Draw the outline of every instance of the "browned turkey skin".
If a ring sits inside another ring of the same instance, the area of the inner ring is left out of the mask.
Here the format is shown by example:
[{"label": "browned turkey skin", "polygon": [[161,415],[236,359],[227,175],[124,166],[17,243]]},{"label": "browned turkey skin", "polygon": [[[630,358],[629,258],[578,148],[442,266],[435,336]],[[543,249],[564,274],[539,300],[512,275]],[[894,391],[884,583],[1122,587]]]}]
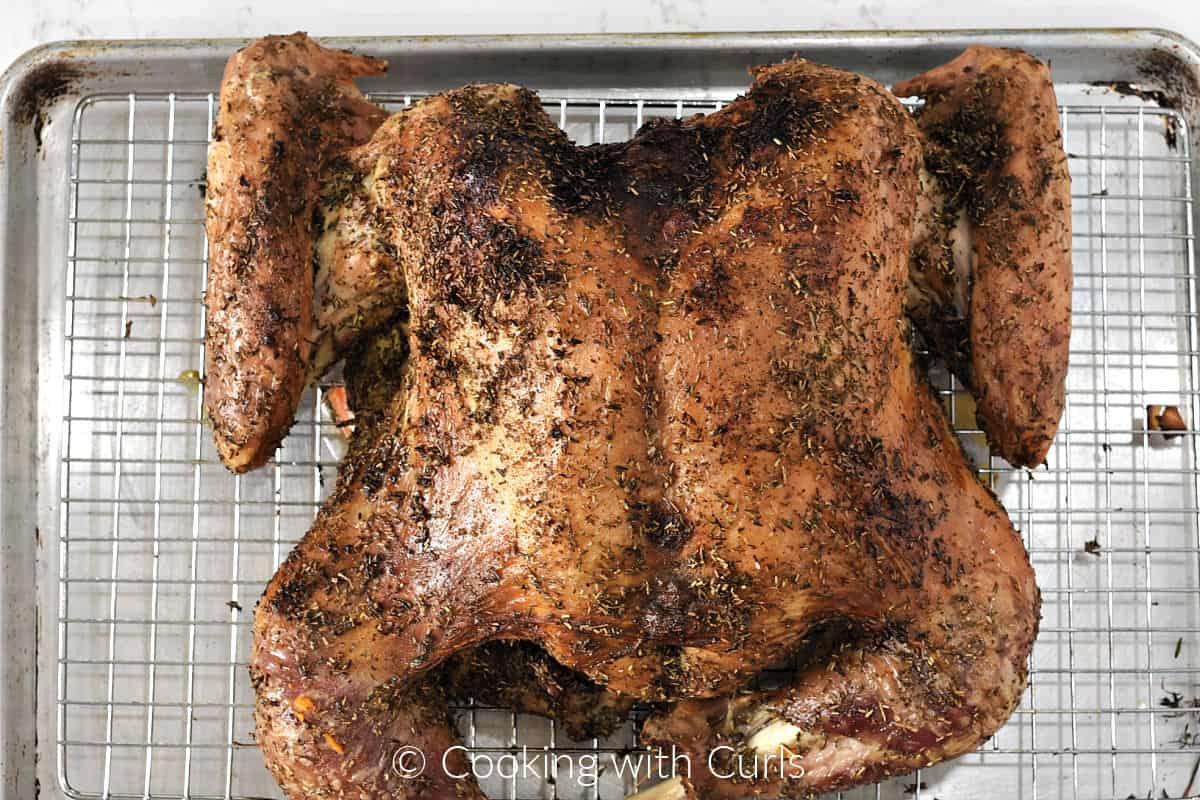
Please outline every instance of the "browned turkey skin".
[{"label": "browned turkey skin", "polygon": [[[440,758],[458,739],[446,715],[445,687],[472,690],[510,647],[523,655],[495,685],[501,699],[556,717],[578,714],[581,696],[618,715],[634,700],[661,704],[643,730],[647,743],[695,752],[697,769],[659,792],[701,798],[816,793],[882,778],[970,751],[1002,724],[1019,702],[1040,605],[1030,561],[1002,507],[976,479],[915,363],[904,310],[914,251],[966,252],[945,225],[948,178],[929,159],[930,138],[887,90],[859,75],[798,60],[756,70],[748,94],[708,117],[650,123],[628,143],[579,149],[547,118],[533,93],[508,85],[473,85],[429,98],[375,126],[376,112],[344,113],[348,79],[363,67],[300,36],[262,39],[235,56],[221,91],[223,180],[209,190],[212,281],[233,285],[238,268],[268,289],[226,300],[251,336],[273,321],[255,302],[283,303],[317,269],[310,316],[260,342],[269,359],[315,374],[344,356],[356,428],[334,492],[257,606],[252,664],[258,740],[269,767],[290,797],[480,798],[459,757],[443,772]],[[271,365],[210,361],[210,409],[225,460],[236,470],[261,462],[282,432],[274,421],[294,413],[295,391],[258,394]],[[290,204],[309,207],[302,260],[277,250],[232,247],[223,224],[269,240],[281,233],[273,217],[251,227],[254,211],[279,201],[273,140],[322,173]],[[715,746],[742,753],[792,752],[787,768],[747,780],[724,779],[701,768]],[[740,692],[755,674],[791,659],[821,629],[842,632],[780,689]],[[941,270],[956,296],[974,297],[995,272],[970,262]],[[1016,52],[977,51],[1031,72],[1029,104],[1053,102],[1044,68]],[[1006,198],[1039,224],[1065,233],[1064,208],[1039,196]],[[419,746],[432,766],[412,780],[391,769],[395,751]],[[1005,279],[1026,286],[1025,257],[1062,258],[1013,249]],[[1069,293],[1069,271],[1041,284],[1057,303]],[[1028,320],[1042,313],[1040,294],[1006,312]],[[928,130],[936,129],[938,103],[960,103],[948,89],[929,101]],[[1039,191],[1060,194],[1065,173],[1055,171]],[[267,177],[230,200],[242,174]],[[1054,425],[1016,433],[1016,441],[1052,435]],[[999,370],[979,380],[1024,380],[1024,372]],[[968,348],[996,346],[970,325]],[[1020,414],[992,416],[992,425],[1024,425]],[[244,117],[247,95],[271,111]],[[970,69],[944,85],[977,81]],[[232,339],[219,323],[208,339]],[[1000,184],[977,178],[981,194]],[[583,714],[578,725],[609,723]]]}]

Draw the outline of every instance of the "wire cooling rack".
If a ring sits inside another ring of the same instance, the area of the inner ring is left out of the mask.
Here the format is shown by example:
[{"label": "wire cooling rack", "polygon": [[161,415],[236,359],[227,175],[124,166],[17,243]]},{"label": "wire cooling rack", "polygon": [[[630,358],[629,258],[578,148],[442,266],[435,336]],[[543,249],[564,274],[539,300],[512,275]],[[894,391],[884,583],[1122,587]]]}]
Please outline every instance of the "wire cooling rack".
[{"label": "wire cooling rack", "polygon": [[[203,171],[216,100],[212,94],[124,94],[86,96],[75,109],[69,172],[64,431],[61,458],[56,749],[59,787],[75,797],[277,797],[253,742],[247,661],[253,605],[271,574],[306,527],[335,475],[337,434],[314,391],[307,395],[297,425],[269,468],[234,478],[218,464],[201,411],[204,272]],[[1200,368],[1188,130],[1179,113],[1100,97],[1061,110],[1073,181],[1075,313],[1067,412],[1047,466],[1030,473],[990,457],[966,396],[936,368],[932,375],[965,446],[1026,537],[1044,597],[1043,622],[1025,698],[1008,725],[974,755],[849,796],[939,798],[1140,798],[1200,792],[1200,700],[1200,538],[1195,438],[1190,433],[1170,442],[1146,429],[1147,404],[1178,405],[1193,432],[1200,427]],[[618,798],[634,787],[604,760],[636,746],[630,726],[605,741],[567,742],[549,721],[473,704],[458,711],[465,742],[498,769],[481,782],[494,798]],[[612,99],[547,101],[547,109],[579,143],[627,138],[647,117],[710,111],[721,102]],[[523,747],[563,758],[535,761],[534,773],[510,778],[498,757]],[[376,98],[398,109],[411,98],[392,95]]]}]

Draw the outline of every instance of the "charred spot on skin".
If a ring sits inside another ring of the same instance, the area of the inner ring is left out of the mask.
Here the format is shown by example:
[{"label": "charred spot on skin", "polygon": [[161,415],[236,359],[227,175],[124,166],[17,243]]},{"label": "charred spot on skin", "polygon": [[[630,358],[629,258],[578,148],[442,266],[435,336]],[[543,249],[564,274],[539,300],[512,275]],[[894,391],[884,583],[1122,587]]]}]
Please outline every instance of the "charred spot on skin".
[{"label": "charred spot on skin", "polygon": [[1004,180],[1004,176],[996,176],[995,171],[1009,157],[1009,150],[1003,141],[1003,127],[997,117],[989,112],[981,99],[963,104],[954,111],[950,120],[935,126],[926,126],[925,131],[932,141],[925,154],[926,169],[940,180],[952,209],[965,208],[973,221],[979,223],[986,214],[994,196],[1008,196],[988,188],[987,181]]},{"label": "charred spot on skin", "polygon": [[662,500],[655,500],[650,502],[635,502],[630,505],[629,517],[633,528],[654,545],[662,549],[676,551],[692,536],[692,528],[679,511],[671,504]]},{"label": "charred spot on skin", "polygon": [[852,204],[859,202],[860,198],[859,194],[852,189],[845,187],[835,189],[831,193],[831,197],[835,202],[840,203]]},{"label": "charred spot on skin", "polygon": [[319,200],[313,211],[318,212],[321,207],[335,207],[344,204],[353,194],[356,186],[361,185],[364,177],[363,173],[355,168],[351,161],[342,154],[330,159],[324,170]]},{"label": "charred spot on skin", "polygon": [[436,254],[426,269],[426,278],[446,302],[467,310],[480,322],[487,322],[497,300],[508,301],[519,295],[531,296],[541,288],[564,285],[566,276],[545,256],[542,243],[518,230],[513,223],[493,216],[482,209],[469,205],[452,214],[441,214],[442,223],[431,235],[431,252]]},{"label": "charred spot on skin", "polygon": [[828,112],[829,107],[813,100],[797,102],[796,98],[804,93],[804,80],[793,77],[786,78],[773,76],[757,86],[749,95],[757,104],[756,112],[745,133],[744,143],[747,148],[779,147],[783,143],[794,143],[798,133],[811,131],[828,119],[822,111]]},{"label": "charred spot on skin", "polygon": [[732,280],[723,260],[714,257],[709,260],[708,264],[701,268],[698,275],[689,292],[685,304],[685,311],[689,313],[700,313],[709,312],[722,316],[728,316],[737,306],[730,292]]}]

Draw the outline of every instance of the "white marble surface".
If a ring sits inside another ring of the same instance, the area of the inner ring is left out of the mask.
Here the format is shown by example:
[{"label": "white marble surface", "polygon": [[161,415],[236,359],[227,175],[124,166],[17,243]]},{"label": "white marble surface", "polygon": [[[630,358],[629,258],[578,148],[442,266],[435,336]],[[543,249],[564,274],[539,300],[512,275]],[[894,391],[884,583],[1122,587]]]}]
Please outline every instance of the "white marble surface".
[{"label": "white marble surface", "polygon": [[574,3],[563,0],[510,0],[504,3],[481,0],[419,0],[407,3],[390,0],[355,0],[346,7],[315,0],[9,0],[0,0],[0,69],[36,44],[63,39],[99,38],[251,36],[304,29],[315,35],[685,31],[813,29],[1059,27],[1149,27],[1170,29],[1200,42],[1200,3],[1195,0],[1158,0],[1150,3],[1125,0],[896,0],[620,0]]}]

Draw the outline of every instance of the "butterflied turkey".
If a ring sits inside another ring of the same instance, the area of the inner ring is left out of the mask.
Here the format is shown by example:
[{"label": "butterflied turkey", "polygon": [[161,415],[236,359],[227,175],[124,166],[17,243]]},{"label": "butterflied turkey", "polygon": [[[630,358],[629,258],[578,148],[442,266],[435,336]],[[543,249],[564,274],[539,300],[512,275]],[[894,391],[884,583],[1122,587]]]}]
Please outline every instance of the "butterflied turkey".
[{"label": "butterflied turkey", "polygon": [[[209,161],[206,403],[223,461],[238,472],[263,464],[286,434],[305,386],[343,359],[356,424],[335,490],[269,585],[256,611],[252,663],[258,741],[271,771],[291,798],[480,798],[447,713],[447,692],[478,691],[563,720],[578,733],[606,730],[636,702],[650,705],[643,740],[693,754],[694,771],[655,790],[664,795],[712,798],[809,794],[872,781],[968,752],[1002,725],[1019,701],[1040,612],[1029,559],[1003,508],[975,476],[915,358],[917,333],[971,389],[992,447],[1015,464],[1042,462],[1062,411],[1070,321],[1069,182],[1047,67],[1021,52],[978,48],[897,88],[925,99],[916,115],[870,78],[797,59],[754,70],[748,93],[707,117],[649,122],[628,142],[579,148],[549,119],[533,92],[511,85],[471,85],[423,99],[390,117],[362,96],[352,80],[383,71],[382,61],[321,47],[299,34],[255,41],[228,62]],[[779,753],[790,757],[751,779],[707,769],[708,755]],[[759,672],[800,659],[785,686],[748,690]],[[422,749],[429,767],[415,779],[392,767],[403,747]]]}]

